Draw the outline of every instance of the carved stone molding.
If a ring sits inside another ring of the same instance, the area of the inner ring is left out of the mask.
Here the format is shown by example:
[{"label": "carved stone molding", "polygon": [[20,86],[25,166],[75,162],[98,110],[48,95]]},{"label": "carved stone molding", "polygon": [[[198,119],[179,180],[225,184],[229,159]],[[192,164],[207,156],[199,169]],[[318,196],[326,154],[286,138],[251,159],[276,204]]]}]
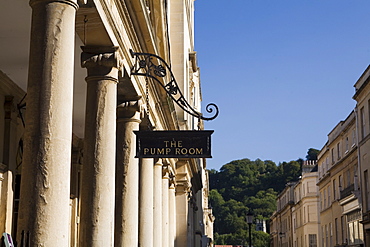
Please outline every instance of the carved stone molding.
[{"label": "carved stone molding", "polygon": [[[0,163],[0,170],[1,176],[3,172],[4,174],[8,169],[7,165],[6,164]],[[3,179],[3,178],[4,177],[0,176],[0,181],[4,180]]]},{"label": "carved stone molding", "polygon": [[[88,77],[96,76],[111,77],[118,82],[118,69],[120,69],[122,63],[118,57],[117,53],[118,47],[101,47],[86,46],[82,47],[83,52],[81,54],[81,65],[83,68],[87,68],[88,72]],[[107,79],[109,78],[104,78]]]},{"label": "carved stone molding", "polygon": [[191,185],[188,181],[184,180],[180,181],[177,181],[176,186],[176,193],[177,195],[180,194],[190,193],[191,191]]},{"label": "carved stone molding", "polygon": [[142,102],[139,98],[138,100],[128,101],[122,103],[117,106],[117,117],[118,119],[131,118],[135,116],[135,114],[143,112],[142,111]]},{"label": "carved stone molding", "polygon": [[14,97],[10,95],[6,95],[8,96],[5,96],[4,108],[5,114],[4,118],[7,119],[11,119],[11,112],[13,108],[13,101]]},{"label": "carved stone molding", "polygon": [[162,178],[165,179],[170,179],[169,170],[169,165],[165,164],[163,164],[162,169]]}]

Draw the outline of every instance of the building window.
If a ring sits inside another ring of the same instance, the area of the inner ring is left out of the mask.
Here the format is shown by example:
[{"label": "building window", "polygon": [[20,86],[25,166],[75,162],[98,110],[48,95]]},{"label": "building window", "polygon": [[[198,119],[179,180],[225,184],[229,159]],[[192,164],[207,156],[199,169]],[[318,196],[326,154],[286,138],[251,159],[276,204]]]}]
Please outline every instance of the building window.
[{"label": "building window", "polygon": [[357,190],[359,189],[358,179],[357,172],[357,163],[354,168],[354,176],[353,181],[354,185],[354,189]]},{"label": "building window", "polygon": [[325,244],[324,238],[325,234],[324,233],[324,226],[321,226],[321,238],[322,236],[321,241],[321,246],[325,247],[324,242]]},{"label": "building window", "polygon": [[362,229],[362,225],[358,222],[361,218],[361,211],[359,210],[351,212],[347,215],[348,228],[349,230],[349,235],[348,240],[349,238],[349,244],[361,244],[362,242],[361,237],[363,237],[363,234],[361,233]]},{"label": "building window", "polygon": [[337,194],[336,189],[336,181],[337,180],[333,179],[333,198],[334,202],[336,199],[336,192]]},{"label": "building window", "polygon": [[325,170],[325,164],[326,163],[322,162],[322,175],[323,177],[326,171]]},{"label": "building window", "polygon": [[345,231],[346,233],[346,224],[344,216],[341,216],[341,228],[342,232],[341,230],[342,239],[342,243],[345,243],[347,238]]},{"label": "building window", "polygon": [[334,148],[332,148],[331,151],[332,164],[336,163],[335,162],[334,153]]},{"label": "building window", "polygon": [[346,144],[346,148],[345,152],[348,152],[349,150],[349,139],[347,135],[346,139],[346,143],[345,146]]},{"label": "building window", "polygon": [[309,234],[309,247],[317,247],[317,235],[315,234]]},{"label": "building window", "polygon": [[349,170],[347,170],[347,186],[348,188],[351,184],[351,171]]},{"label": "building window", "polygon": [[340,142],[338,142],[337,145],[337,153],[338,161],[341,157],[341,151],[340,146]]},{"label": "building window", "polygon": [[338,226],[339,228],[338,223],[338,218],[335,218],[335,243],[336,245],[339,244],[339,231]]},{"label": "building window", "polygon": [[327,191],[328,197],[328,206],[332,205],[331,204],[331,189],[330,184],[327,189],[329,190]]},{"label": "building window", "polygon": [[364,108],[363,106],[360,110],[360,123],[361,125],[360,126],[361,136],[362,140],[365,136],[365,117]]},{"label": "building window", "polygon": [[365,170],[364,173],[364,180],[365,186],[364,186],[365,191],[364,191],[366,207],[366,211],[369,211],[370,209],[370,194],[369,194],[370,192],[369,183],[368,170]]},{"label": "building window", "polygon": [[355,128],[352,132],[352,147],[355,146],[356,142],[356,134],[355,130],[356,132]]},{"label": "building window", "polygon": [[[369,113],[368,117],[370,118],[370,100],[368,100],[368,115]],[[370,124],[370,119],[368,119],[369,121]]]},{"label": "building window", "polygon": [[332,223],[329,223],[330,238],[329,242],[330,240],[329,246],[334,246],[332,245],[333,241],[332,243],[333,238],[333,234]]},{"label": "building window", "polygon": [[329,232],[328,225],[325,225],[325,231],[326,241],[326,245],[325,246],[329,247]]}]

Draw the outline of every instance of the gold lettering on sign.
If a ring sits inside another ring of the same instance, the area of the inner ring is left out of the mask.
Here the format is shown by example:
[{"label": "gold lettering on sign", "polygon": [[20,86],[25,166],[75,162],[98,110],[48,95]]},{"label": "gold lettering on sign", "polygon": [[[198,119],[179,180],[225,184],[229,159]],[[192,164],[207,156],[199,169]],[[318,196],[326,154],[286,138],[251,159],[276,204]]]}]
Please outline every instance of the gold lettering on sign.
[{"label": "gold lettering on sign", "polygon": [[203,154],[203,148],[188,148],[190,149],[184,148],[176,148],[175,150],[175,154],[178,155],[186,155],[188,154],[192,155],[196,154],[200,155],[198,154]]},{"label": "gold lettering on sign", "polygon": [[183,142],[181,141],[177,141],[173,139],[172,141],[164,141],[165,147],[161,148],[143,148],[143,151],[144,155],[168,155],[172,152],[174,152],[176,156],[177,155],[202,155],[203,153],[203,148],[198,148],[194,147],[188,148],[183,147]]},{"label": "gold lettering on sign", "polygon": [[182,141],[177,141],[174,140],[170,141],[164,141],[166,149],[168,147],[176,147],[174,148],[178,147],[182,147]]}]

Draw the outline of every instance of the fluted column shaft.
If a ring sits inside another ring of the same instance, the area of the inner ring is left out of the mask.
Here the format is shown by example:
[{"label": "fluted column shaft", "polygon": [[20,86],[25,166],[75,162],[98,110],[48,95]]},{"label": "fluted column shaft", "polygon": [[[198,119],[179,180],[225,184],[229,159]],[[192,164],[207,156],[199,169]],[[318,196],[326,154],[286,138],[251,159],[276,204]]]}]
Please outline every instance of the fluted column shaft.
[{"label": "fluted column shaft", "polygon": [[110,47],[83,47],[83,52],[81,58],[82,62],[82,66],[87,68],[88,74],[86,78],[87,88],[85,127],[83,168],[81,199],[80,246],[86,247],[113,246],[114,218],[115,180],[116,124],[116,117],[118,70],[118,61],[116,57],[116,48]]},{"label": "fluted column shaft", "polygon": [[115,247],[130,246],[138,246],[139,210],[139,167],[138,160],[135,156],[135,143],[136,138],[133,131],[139,130],[141,101],[137,100],[121,103],[117,109],[117,145],[116,168],[116,200],[115,223]]},{"label": "fluted column shaft", "polygon": [[154,244],[153,247],[161,247],[162,245],[162,164],[162,159],[160,159],[155,163],[154,168],[154,194],[153,192],[154,200],[154,221],[155,225],[153,233],[154,235],[154,241],[153,239]]},{"label": "fluted column shaft", "polygon": [[140,160],[140,168],[139,191],[139,247],[153,246],[153,185],[153,172],[154,160],[152,159],[145,158]]},{"label": "fluted column shaft", "polygon": [[75,31],[75,16],[78,6],[75,0],[31,0],[32,16],[28,83],[27,88],[27,103],[26,126],[24,138],[24,150],[22,166],[22,176],[17,241],[21,244],[21,232],[25,231],[29,237],[30,246],[68,246],[69,220],[69,200],[72,118],[73,75]]}]

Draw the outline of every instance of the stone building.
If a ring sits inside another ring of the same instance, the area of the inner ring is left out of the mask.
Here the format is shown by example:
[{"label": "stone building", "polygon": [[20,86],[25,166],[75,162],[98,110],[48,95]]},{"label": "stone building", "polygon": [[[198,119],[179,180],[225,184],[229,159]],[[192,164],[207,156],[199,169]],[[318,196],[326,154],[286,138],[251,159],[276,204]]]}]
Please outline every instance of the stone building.
[{"label": "stone building", "polygon": [[359,197],[358,172],[359,167],[358,162],[355,112],[353,111],[345,120],[340,122],[328,135],[328,141],[321,150],[318,157],[319,171],[319,178],[318,183],[320,195],[320,209],[321,237],[320,242],[322,247],[337,246],[358,246],[363,244],[363,238],[361,220],[361,209]]},{"label": "stone building", "polygon": [[318,205],[319,199],[318,192],[318,188],[316,185],[318,175],[317,168],[317,161],[305,161],[302,167],[302,174],[301,178],[294,188],[294,206],[292,209],[292,215],[293,247],[298,247],[302,246],[313,247],[317,246],[317,242],[319,235],[319,230]]},{"label": "stone building", "polygon": [[302,177],[296,182],[291,182],[287,184],[283,192],[278,195],[277,204],[277,211],[272,215],[270,223],[271,247],[316,247],[319,234],[318,230],[319,226],[318,215],[318,189],[316,185],[317,179],[317,165],[315,161],[305,161],[302,167]]},{"label": "stone building", "polygon": [[[357,216],[358,218],[362,218],[362,222],[364,229],[364,238],[366,242],[367,247],[370,243],[370,188],[369,181],[370,159],[369,155],[370,149],[370,143],[369,139],[370,135],[370,87],[369,83],[370,75],[370,66],[369,66],[355,84],[355,93],[352,99],[356,100],[356,105],[355,112],[357,119],[357,135],[358,139],[356,142],[358,146],[358,154],[359,170],[357,174],[360,181],[359,183],[361,190],[361,196],[360,205],[362,209],[362,215]],[[357,186],[356,182],[354,186]],[[356,192],[356,198],[358,195]]]},{"label": "stone building", "polygon": [[[205,158],[135,158],[135,131],[172,130],[202,130],[200,75],[194,45],[194,0],[176,1],[158,0],[29,0],[4,0],[0,9],[1,56],[0,61],[0,214],[0,232],[10,233],[19,246],[117,246],[148,246],[161,247],[210,246],[213,236],[213,215],[208,206],[208,181]],[[133,73],[134,65],[143,70],[148,63],[152,65],[144,76]],[[176,101],[170,99],[181,90],[183,97]],[[160,63],[162,59],[170,67],[169,71]],[[159,57],[148,57],[142,53],[154,54]],[[149,74],[158,76],[157,80]]]},{"label": "stone building", "polygon": [[286,186],[284,190],[278,195],[277,202],[277,210],[273,214],[271,218],[270,225],[271,245],[274,247],[288,247],[292,246],[293,241],[292,218],[292,208],[294,205],[294,187],[297,182],[289,182]]}]

